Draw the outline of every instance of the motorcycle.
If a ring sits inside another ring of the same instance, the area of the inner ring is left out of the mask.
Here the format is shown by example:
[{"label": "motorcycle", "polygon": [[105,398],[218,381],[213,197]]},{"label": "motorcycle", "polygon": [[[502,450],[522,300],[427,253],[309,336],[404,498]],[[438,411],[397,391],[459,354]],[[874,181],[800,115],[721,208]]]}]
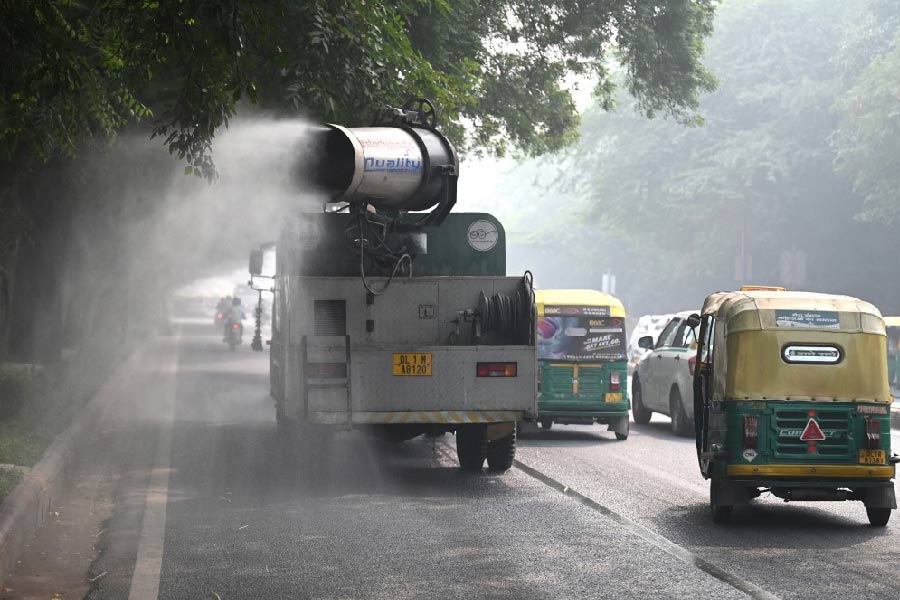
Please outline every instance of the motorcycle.
[{"label": "motorcycle", "polygon": [[243,327],[241,323],[237,322],[233,322],[227,327],[224,341],[228,344],[230,350],[234,351],[237,345],[241,345],[242,341]]}]

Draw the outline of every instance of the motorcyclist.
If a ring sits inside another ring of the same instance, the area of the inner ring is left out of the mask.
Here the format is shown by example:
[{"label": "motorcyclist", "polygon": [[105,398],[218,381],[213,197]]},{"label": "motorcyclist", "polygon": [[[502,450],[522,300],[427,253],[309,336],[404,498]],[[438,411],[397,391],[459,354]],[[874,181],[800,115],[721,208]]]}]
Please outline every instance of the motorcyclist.
[{"label": "motorcyclist", "polygon": [[237,323],[242,327],[242,322],[245,316],[241,303],[241,297],[234,297],[232,299],[230,308],[225,311],[224,322],[224,332],[223,341],[227,341],[233,323]]}]

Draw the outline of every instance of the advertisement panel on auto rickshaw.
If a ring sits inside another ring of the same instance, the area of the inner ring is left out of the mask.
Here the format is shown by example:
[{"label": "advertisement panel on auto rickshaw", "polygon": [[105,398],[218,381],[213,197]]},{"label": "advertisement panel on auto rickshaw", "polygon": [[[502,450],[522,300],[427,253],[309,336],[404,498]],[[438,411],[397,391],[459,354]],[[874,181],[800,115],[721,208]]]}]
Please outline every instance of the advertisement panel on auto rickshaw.
[{"label": "advertisement panel on auto rickshaw", "polygon": [[703,475],[711,480],[710,505],[715,522],[727,522],[734,506],[744,505],[765,492],[788,501],[857,500],[864,503],[870,523],[885,526],[896,504],[893,484],[895,457],[891,454],[889,406],[892,400],[888,385],[885,323],[876,307],[851,297],[762,289],[716,293],[707,298],[701,314],[692,318],[700,331],[694,385],[697,453]]}]

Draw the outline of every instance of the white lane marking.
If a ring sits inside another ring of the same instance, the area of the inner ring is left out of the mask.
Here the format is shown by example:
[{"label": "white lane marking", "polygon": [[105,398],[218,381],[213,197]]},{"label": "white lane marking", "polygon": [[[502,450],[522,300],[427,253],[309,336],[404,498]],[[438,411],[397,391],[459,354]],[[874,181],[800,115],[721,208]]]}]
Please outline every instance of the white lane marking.
[{"label": "white lane marking", "polygon": [[757,600],[779,600],[778,596],[711,563],[684,547],[674,542],[632,519],[625,516],[537,470],[515,459],[514,466],[543,484],[604,515],[620,525],[633,534],[643,539],[662,551],[684,563],[694,567]]},{"label": "white lane marking", "polygon": [[174,337],[175,343],[171,368],[160,372],[161,377],[165,380],[160,396],[160,413],[162,417],[146,499],[141,531],[139,539],[137,557],[128,598],[132,600],[154,600],[158,597],[160,576],[164,546],[170,467],[174,413],[175,380],[177,365],[177,347],[180,337],[180,330]]}]

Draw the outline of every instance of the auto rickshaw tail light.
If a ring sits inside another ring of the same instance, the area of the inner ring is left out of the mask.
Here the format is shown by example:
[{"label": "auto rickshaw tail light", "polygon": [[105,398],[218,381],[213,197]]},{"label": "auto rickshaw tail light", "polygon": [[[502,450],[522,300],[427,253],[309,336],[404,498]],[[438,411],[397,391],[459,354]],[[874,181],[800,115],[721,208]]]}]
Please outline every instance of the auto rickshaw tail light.
[{"label": "auto rickshaw tail light", "polygon": [[621,375],[619,371],[612,371],[610,375],[610,383],[609,387],[610,391],[615,392],[619,391],[621,387]]},{"label": "auto rickshaw tail light", "polygon": [[758,446],[758,416],[754,415],[745,415],[743,418],[744,425],[743,434],[743,445],[744,449],[756,449]]},{"label": "auto rickshaw tail light", "polygon": [[877,419],[865,418],[866,442],[866,447],[871,450],[875,449],[879,449],[881,445],[880,440],[880,423]]}]

